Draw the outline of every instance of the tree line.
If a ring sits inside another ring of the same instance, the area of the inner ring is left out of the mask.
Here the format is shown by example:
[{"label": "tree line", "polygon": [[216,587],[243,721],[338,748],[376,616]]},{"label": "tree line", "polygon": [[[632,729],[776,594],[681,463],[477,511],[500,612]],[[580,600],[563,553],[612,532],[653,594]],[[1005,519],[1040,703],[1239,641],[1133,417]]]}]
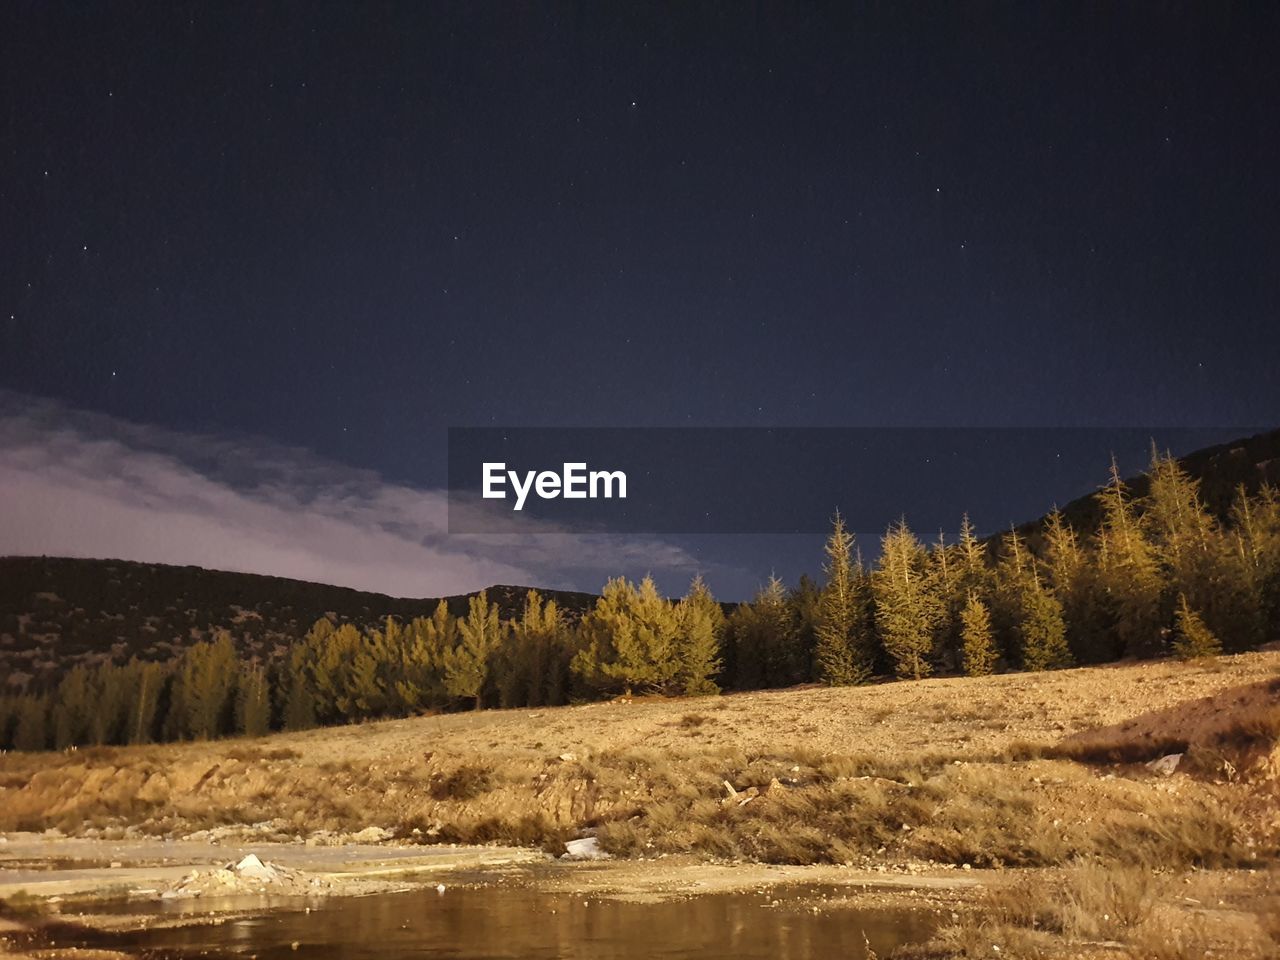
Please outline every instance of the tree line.
[{"label": "tree line", "polygon": [[267,660],[240,657],[228,634],[191,646],[170,663],[130,661],[71,668],[54,689],[0,699],[0,745],[22,750],[212,738],[467,708],[549,706],[636,692],[674,696],[787,686],[809,682],[850,685],[890,676],[909,681],[938,673],[988,674],[1001,669],[1039,670],[1171,653],[1187,659],[1252,648],[1276,636],[1280,617],[1280,493],[1266,485],[1252,497],[1241,488],[1228,517],[1220,522],[1203,504],[1198,485],[1171,456],[1153,454],[1147,495],[1134,499],[1113,463],[1109,483],[1098,493],[1103,519],[1097,531],[1076,530],[1056,511],[1027,539],[1013,529],[996,543],[979,540],[966,516],[955,539],[924,544],[902,519],[885,532],[875,564],[865,564],[839,513],[826,542],[823,581],[803,578],[791,589],[773,577],[750,602],[725,610],[700,578],[674,603],[660,595],[652,579],[608,581],[593,609],[575,621],[532,590],[519,616],[505,621],[484,593],[470,598],[468,613],[457,618],[442,601],[431,616],[366,628],[322,617],[283,653]]}]

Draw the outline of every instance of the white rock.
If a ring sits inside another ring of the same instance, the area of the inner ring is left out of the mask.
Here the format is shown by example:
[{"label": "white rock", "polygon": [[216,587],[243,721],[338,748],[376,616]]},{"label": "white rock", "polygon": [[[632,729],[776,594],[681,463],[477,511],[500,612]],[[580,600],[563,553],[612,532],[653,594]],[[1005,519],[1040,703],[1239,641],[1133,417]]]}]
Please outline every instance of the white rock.
[{"label": "white rock", "polygon": [[580,839],[568,841],[565,845],[567,856],[573,859],[608,859],[609,855],[600,849],[598,839],[593,836]]},{"label": "white rock", "polygon": [[256,880],[267,881],[276,880],[277,874],[275,869],[265,864],[254,854],[248,854],[233,867],[234,873],[241,877]]},{"label": "white rock", "polygon": [[1163,756],[1147,763],[1146,766],[1151,771],[1164,776],[1168,776],[1175,772],[1183,756],[1182,752]]}]

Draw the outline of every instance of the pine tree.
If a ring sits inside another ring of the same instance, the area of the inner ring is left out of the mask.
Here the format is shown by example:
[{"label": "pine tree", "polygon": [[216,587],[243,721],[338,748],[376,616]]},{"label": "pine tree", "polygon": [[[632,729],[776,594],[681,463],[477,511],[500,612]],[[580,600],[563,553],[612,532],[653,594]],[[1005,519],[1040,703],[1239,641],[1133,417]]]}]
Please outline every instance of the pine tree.
[{"label": "pine tree", "polygon": [[1116,637],[1125,653],[1132,656],[1148,655],[1158,651],[1160,634],[1164,625],[1161,602],[1164,587],[1156,551],[1143,529],[1113,458],[1110,481],[1098,496],[1103,507],[1104,521],[1098,535],[1099,570],[1106,593],[1114,610]]},{"label": "pine tree", "polygon": [[18,698],[15,725],[13,735],[13,746],[15,750],[32,752],[46,750],[50,745],[50,703],[48,695],[27,694]]},{"label": "pine tree", "polygon": [[[819,672],[816,653],[818,629],[822,619],[821,608],[821,588],[806,574],[802,574],[796,586],[787,591],[786,601],[790,616],[793,657],[792,683],[808,683],[817,679]],[[858,612],[869,644],[874,651],[874,631],[870,619],[870,602],[866,571],[862,564],[860,552],[855,549],[853,565],[856,584],[855,591],[862,601],[862,607]]]},{"label": "pine tree", "polygon": [[1153,446],[1151,465],[1149,471],[1150,484],[1143,520],[1169,581],[1174,589],[1195,597],[1212,593],[1213,544],[1218,535],[1217,525],[1201,501],[1198,481],[1189,476],[1176,459],[1167,453],[1161,456]]},{"label": "pine tree", "polygon": [[907,526],[904,518],[889,529],[882,541],[882,555],[872,578],[875,600],[875,620],[882,645],[893,661],[897,677],[904,679],[919,679],[930,675],[935,628],[940,619],[941,604],[928,581],[926,551]]},{"label": "pine tree", "polygon": [[316,699],[310,674],[308,646],[305,641],[293,644],[288,654],[285,674],[287,684],[282,719],[283,729],[290,731],[299,731],[313,728],[317,722],[317,710]]},{"label": "pine tree", "polygon": [[736,690],[754,689],[763,686],[764,673],[761,658],[757,656],[751,646],[753,635],[753,623],[755,615],[751,602],[738,604],[728,615],[722,649],[724,664],[722,674],[725,688]]},{"label": "pine tree", "polygon": [[994,588],[991,595],[991,611],[994,631],[998,648],[1008,654],[1019,651],[1021,643],[1019,625],[1025,617],[1027,597],[1035,587],[1036,570],[1031,553],[1016,528],[1011,528],[1002,538],[994,572]]},{"label": "pine tree", "polygon": [[674,607],[659,595],[652,579],[647,576],[637,588],[622,578],[608,581],[594,608],[583,621],[585,645],[574,658],[572,670],[588,684],[603,690],[620,688],[628,693],[638,687],[655,692],[670,692],[674,687],[682,665],[678,640],[678,625]]},{"label": "pine tree", "polygon": [[1173,644],[1174,652],[1179,659],[1188,660],[1210,658],[1221,654],[1222,648],[1220,641],[1208,628],[1197,612],[1191,607],[1185,594],[1180,594],[1175,616],[1175,632]]},{"label": "pine tree", "polygon": [[314,696],[317,719],[325,723],[356,721],[379,715],[385,706],[385,692],[379,676],[379,658],[370,650],[381,642],[381,633],[373,631],[376,636],[365,636],[354,624],[346,623],[335,626],[325,618],[320,618],[309,632],[305,641],[309,651],[309,677]]},{"label": "pine tree", "polygon": [[251,737],[265,736],[269,731],[271,704],[270,689],[266,670],[262,665],[254,663],[245,663],[240,667],[236,693],[236,708],[237,730],[240,734]]},{"label": "pine tree", "polygon": [[172,665],[172,670],[165,691],[167,697],[162,700],[160,708],[162,716],[159,726],[158,741],[163,742],[179,741],[187,737],[187,713],[184,697],[184,686],[181,670],[183,658],[179,657]]},{"label": "pine tree", "polygon": [[815,654],[819,675],[824,682],[833,685],[850,685],[864,682],[870,677],[874,664],[870,633],[865,617],[866,604],[861,588],[861,579],[854,567],[852,553],[854,535],[848,532],[838,511],[833,518],[833,528],[825,546],[827,579],[820,595]]},{"label": "pine tree", "polygon": [[940,529],[936,541],[926,548],[925,575],[928,593],[936,598],[937,604],[931,649],[940,664],[957,663],[959,659],[956,655],[959,651],[958,638],[961,627],[958,604],[963,602],[959,595],[959,551],[956,545],[947,544],[944,531]]},{"label": "pine tree", "polygon": [[124,686],[131,692],[126,707],[121,738],[123,742],[133,745],[149,743],[155,738],[157,717],[161,696],[169,671],[168,667],[163,664],[143,661],[134,656],[124,667]]},{"label": "pine tree", "polygon": [[511,624],[496,658],[495,675],[500,705],[508,707],[557,705],[563,701],[566,674],[571,653],[571,632],[555,600],[544,601],[536,591],[529,591],[522,616]]},{"label": "pine tree", "polygon": [[91,683],[96,694],[96,706],[90,716],[88,742],[96,745],[117,744],[125,742],[125,727],[129,712],[129,701],[134,692],[130,682],[132,678],[127,669],[109,662],[99,664]]},{"label": "pine tree", "polygon": [[457,647],[447,652],[445,660],[445,684],[448,692],[452,697],[473,698],[475,708],[480,710],[485,683],[489,675],[491,657],[500,644],[503,636],[503,625],[499,618],[497,605],[488,603],[486,592],[482,591],[477,595],[470,598],[468,616],[458,622],[460,641]]},{"label": "pine tree", "polygon": [[185,734],[195,739],[211,739],[230,732],[232,726],[235,688],[238,666],[238,660],[232,639],[227,631],[219,631],[213,640],[198,643],[184,651],[180,673],[182,701],[185,713]]},{"label": "pine tree", "polygon": [[1266,628],[1274,635],[1280,631],[1280,491],[1269,485],[1264,485],[1258,494],[1253,512],[1254,518],[1254,533],[1251,538],[1250,551],[1258,558],[1259,586]]},{"label": "pine tree", "polygon": [[394,697],[388,689],[395,682],[388,677],[394,658],[392,646],[398,633],[398,623],[388,618],[391,634],[372,626],[361,632],[357,629],[358,638],[348,646],[351,651],[345,682],[349,716],[354,719],[367,719],[385,716],[392,711]]},{"label": "pine tree", "polygon": [[992,633],[990,615],[986,606],[975,592],[970,592],[961,614],[961,636],[964,672],[969,676],[982,676],[991,674],[994,670],[997,658],[997,654]]},{"label": "pine tree", "polygon": [[17,722],[17,716],[20,704],[18,696],[5,696],[0,698],[0,750],[13,749],[13,737]]},{"label": "pine tree", "polygon": [[721,648],[726,622],[724,613],[700,575],[694,578],[688,592],[675,609],[679,639],[680,666],[677,681],[684,695],[718,694],[719,688],[713,679],[722,669]]},{"label": "pine tree", "polygon": [[1241,485],[1231,511],[1232,533],[1225,550],[1224,563],[1232,590],[1232,635],[1227,638],[1229,649],[1242,649],[1262,643],[1280,634],[1280,497],[1274,487],[1263,486],[1256,498],[1249,496]]},{"label": "pine tree", "polygon": [[1071,666],[1072,658],[1066,640],[1066,630],[1060,602],[1036,579],[1022,601],[1023,617],[1019,626],[1023,664],[1026,670],[1037,671]]},{"label": "pine tree", "polygon": [[78,664],[64,675],[57,688],[53,701],[52,715],[54,748],[61,750],[73,746],[84,744],[89,741],[91,720],[97,699],[93,670],[84,664]]},{"label": "pine tree", "polygon": [[734,611],[726,628],[725,648],[726,674],[733,689],[754,689],[792,685],[803,675],[805,656],[801,646],[797,608],[793,606],[781,581],[774,575],[758,592],[750,603],[741,605]]},{"label": "pine tree", "polygon": [[405,662],[403,679],[397,682],[397,695],[409,710],[445,706],[449,696],[445,688],[444,674],[446,653],[458,644],[457,619],[450,613],[446,601],[440,600],[430,618],[416,618],[408,626],[405,639]]},{"label": "pine tree", "polygon": [[401,695],[409,667],[408,658],[409,631],[395,617],[387,616],[372,652],[375,657],[381,701],[381,712],[394,716],[405,716],[413,705]]},{"label": "pine tree", "polygon": [[1107,614],[1106,597],[1100,585],[1094,560],[1081,544],[1074,529],[1066,522],[1060,511],[1056,509],[1050,514],[1044,530],[1044,553],[1041,570],[1062,606],[1067,633],[1067,643],[1075,659],[1091,663],[1101,662],[1119,657],[1120,653],[1109,640],[1114,626]]},{"label": "pine tree", "polygon": [[986,604],[993,590],[993,576],[987,560],[987,548],[978,540],[969,515],[963,514],[957,541],[953,546],[946,546],[941,537],[933,553],[932,575],[944,609],[937,643],[951,662],[962,668],[964,664],[963,613],[971,594]]},{"label": "pine tree", "polygon": [[1162,601],[1162,620],[1167,623],[1173,615],[1177,596],[1184,593],[1190,604],[1214,631],[1230,634],[1239,626],[1240,597],[1237,576],[1240,571],[1232,552],[1233,537],[1225,532],[1204,505],[1200,491],[1200,482],[1190,476],[1170,454],[1159,455],[1153,443],[1149,492],[1144,502],[1143,524],[1155,549],[1165,589]]},{"label": "pine tree", "polygon": [[974,593],[980,598],[990,592],[992,576],[987,560],[987,550],[977,536],[969,515],[963,514],[956,547],[957,589],[963,591],[964,601],[967,605],[969,593]]}]

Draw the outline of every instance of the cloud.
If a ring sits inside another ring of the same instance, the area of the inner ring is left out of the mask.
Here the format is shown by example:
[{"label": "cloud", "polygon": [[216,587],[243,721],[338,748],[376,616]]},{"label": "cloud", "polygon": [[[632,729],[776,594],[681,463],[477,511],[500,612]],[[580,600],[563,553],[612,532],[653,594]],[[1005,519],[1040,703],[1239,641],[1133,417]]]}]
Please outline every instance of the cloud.
[{"label": "cloud", "polygon": [[654,538],[579,535],[534,524],[527,535],[449,536],[447,492],[385,482],[377,473],[327,461],[307,451],[258,439],[186,434],[68,408],[52,402],[0,391],[0,554],[97,557],[177,564],[280,576],[413,597],[461,593],[497,583],[531,584],[551,588],[597,588],[605,572],[688,573],[697,563],[683,549]]}]

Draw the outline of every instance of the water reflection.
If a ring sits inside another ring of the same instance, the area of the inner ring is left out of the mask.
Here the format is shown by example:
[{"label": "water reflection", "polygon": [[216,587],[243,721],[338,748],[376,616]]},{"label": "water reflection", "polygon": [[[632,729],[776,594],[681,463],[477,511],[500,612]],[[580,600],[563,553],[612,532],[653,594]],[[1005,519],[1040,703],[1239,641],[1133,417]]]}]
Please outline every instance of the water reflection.
[{"label": "water reflection", "polygon": [[817,914],[795,903],[792,893],[777,907],[761,894],[711,895],[651,905],[547,894],[520,887],[451,888],[442,896],[431,890],[356,899],[331,899],[309,912],[277,912],[221,924],[138,934],[136,946],[221,951],[267,958],[333,958],[337,960],[381,960],[416,957],[473,960],[482,958],[592,958],[596,960],[640,960],[644,958],[720,958],[798,960],[822,957],[865,958],[867,943],[882,957],[901,943],[928,935],[928,922],[912,914],[841,909]]}]

